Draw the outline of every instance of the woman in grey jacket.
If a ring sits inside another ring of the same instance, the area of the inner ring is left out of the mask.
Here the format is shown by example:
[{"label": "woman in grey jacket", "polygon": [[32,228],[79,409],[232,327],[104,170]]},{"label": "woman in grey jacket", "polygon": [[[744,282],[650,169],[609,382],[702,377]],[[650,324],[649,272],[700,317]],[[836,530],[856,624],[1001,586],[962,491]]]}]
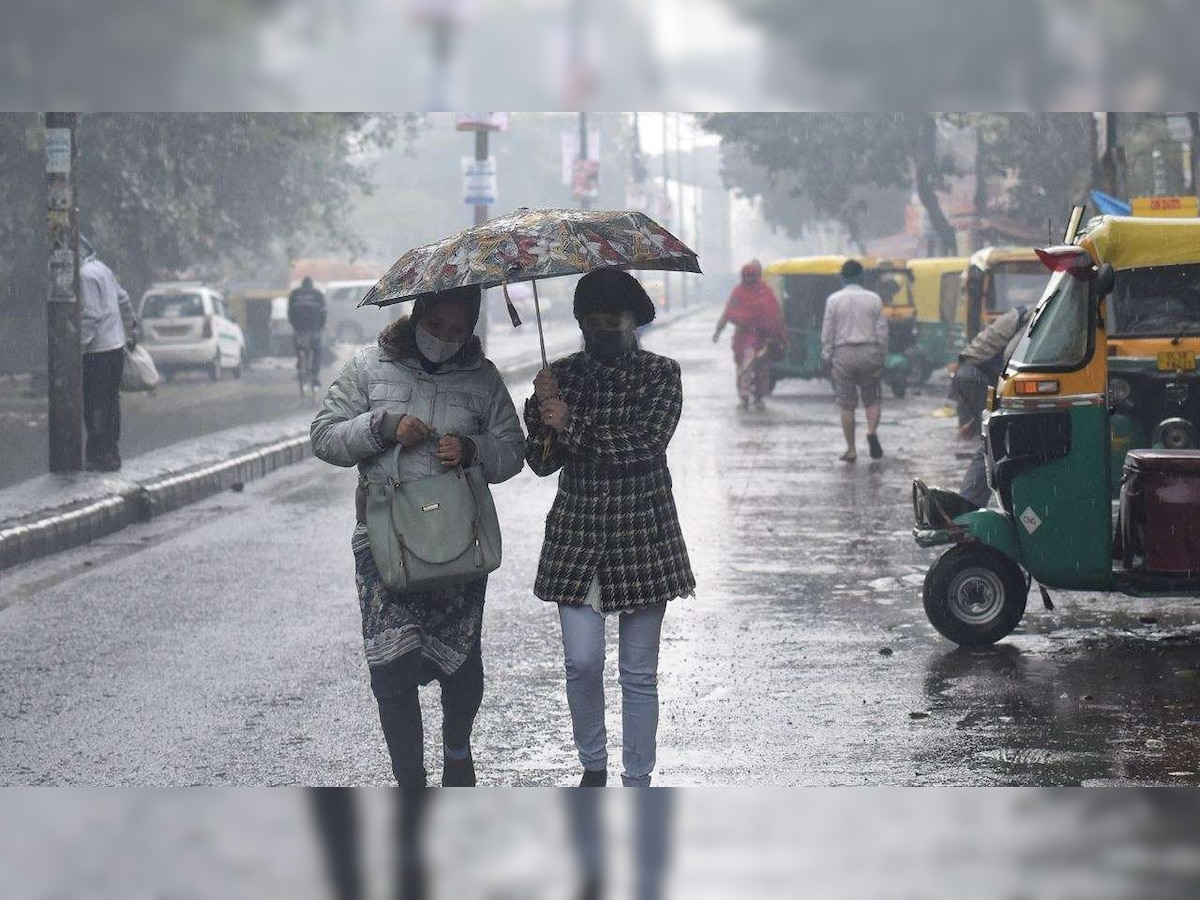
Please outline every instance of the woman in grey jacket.
[{"label": "woman in grey jacket", "polygon": [[482,698],[483,674],[480,640],[486,577],[438,592],[392,592],[383,585],[366,537],[364,481],[386,478],[390,454],[398,443],[401,480],[426,478],[454,466],[481,466],[488,481],[495,484],[516,475],[523,466],[524,438],[512,400],[495,366],[483,357],[480,342],[472,333],[479,316],[480,288],[468,287],[435,294],[415,302],[411,316],[395,321],[381,332],[376,346],[361,350],[343,369],[330,388],[310,430],[315,456],[336,466],[359,466],[358,521],[352,540],[367,662],[395,777],[401,786],[424,786],[426,779],[418,686],[437,679],[441,684],[443,713],[444,786],[472,786],[476,783],[469,736]]}]

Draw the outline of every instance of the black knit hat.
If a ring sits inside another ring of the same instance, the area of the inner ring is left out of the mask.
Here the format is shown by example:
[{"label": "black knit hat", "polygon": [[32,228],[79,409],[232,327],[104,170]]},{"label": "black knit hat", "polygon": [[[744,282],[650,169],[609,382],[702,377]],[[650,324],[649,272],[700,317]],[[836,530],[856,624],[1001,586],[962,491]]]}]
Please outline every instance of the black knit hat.
[{"label": "black knit hat", "polygon": [[414,302],[411,317],[414,323],[419,322],[429,309],[436,304],[444,300],[450,300],[466,304],[470,312],[472,331],[478,322],[481,303],[481,287],[476,284],[441,291],[424,295]]},{"label": "black knit hat", "polygon": [[655,318],[655,307],[642,285],[626,271],[612,267],[603,267],[589,272],[580,279],[575,288],[573,313],[577,321],[590,313],[618,313],[628,310],[633,316],[637,327],[643,326]]}]

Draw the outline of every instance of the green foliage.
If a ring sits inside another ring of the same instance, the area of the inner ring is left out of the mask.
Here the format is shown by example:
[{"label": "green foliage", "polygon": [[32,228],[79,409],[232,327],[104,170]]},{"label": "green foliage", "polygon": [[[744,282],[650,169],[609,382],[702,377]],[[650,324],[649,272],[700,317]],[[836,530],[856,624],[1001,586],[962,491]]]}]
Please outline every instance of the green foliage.
[{"label": "green foliage", "polygon": [[[842,223],[859,244],[866,228],[869,205],[866,192],[872,189],[912,188],[914,178],[931,188],[922,197],[935,223],[942,215],[933,191],[944,186],[945,177],[954,171],[948,156],[939,153],[936,143],[937,120],[930,113],[719,113],[702,118],[703,128],[721,136],[725,145],[733,145],[749,162],[770,174],[773,186],[783,185],[789,193],[812,204],[807,220],[831,219]],[[762,189],[744,167],[726,167],[726,175],[743,182],[732,181],[730,187],[761,193]],[[780,217],[774,221],[794,230],[798,220]],[[779,215],[777,202],[774,214]]]},{"label": "green foliage", "polygon": [[1084,199],[1092,180],[1091,113],[979,113],[964,117],[964,124],[981,130],[983,135],[982,172],[992,186],[988,205],[1030,229],[1040,229],[1049,221],[1063,223],[1071,206]]},{"label": "green foliage", "polygon": [[[181,275],[216,278],[229,271],[252,269],[317,248],[339,247],[353,255],[362,245],[344,223],[356,198],[372,189],[371,168],[363,162],[374,150],[392,145],[400,127],[419,128],[420,118],[332,113],[275,114],[89,114],[81,116],[77,133],[80,151],[77,187],[81,229],[119,274],[128,291],[135,295],[151,280]],[[0,239],[20,260],[1,276],[10,281],[25,272],[14,289],[22,306],[43,302],[45,292],[27,282],[31,272],[44,267],[44,248],[37,239],[22,247],[11,240],[11,232],[41,235],[45,215],[39,125],[28,117],[0,116],[0,160],[17,159],[26,177],[9,181],[11,188],[0,210]]]}]

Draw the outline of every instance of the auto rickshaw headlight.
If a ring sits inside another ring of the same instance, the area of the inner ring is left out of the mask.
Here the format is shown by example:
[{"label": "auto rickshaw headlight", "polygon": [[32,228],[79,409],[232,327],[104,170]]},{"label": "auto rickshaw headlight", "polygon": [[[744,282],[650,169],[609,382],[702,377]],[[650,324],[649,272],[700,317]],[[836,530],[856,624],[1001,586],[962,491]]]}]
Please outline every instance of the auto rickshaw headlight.
[{"label": "auto rickshaw headlight", "polygon": [[1110,397],[1113,403],[1121,404],[1128,400],[1131,392],[1131,385],[1127,380],[1117,377],[1112,377],[1109,381],[1109,387]]}]

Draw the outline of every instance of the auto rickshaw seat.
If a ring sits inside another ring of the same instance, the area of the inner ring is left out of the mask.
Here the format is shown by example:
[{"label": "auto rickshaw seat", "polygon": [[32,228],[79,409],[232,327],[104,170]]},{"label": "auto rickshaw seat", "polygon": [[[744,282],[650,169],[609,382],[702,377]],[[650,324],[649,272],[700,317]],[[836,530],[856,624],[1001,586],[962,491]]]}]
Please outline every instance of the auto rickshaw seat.
[{"label": "auto rickshaw seat", "polygon": [[1134,449],[1127,454],[1123,473],[1118,516],[1118,540],[1124,565],[1130,569],[1138,559],[1141,569],[1147,572],[1178,574],[1200,574],[1200,450]]}]

